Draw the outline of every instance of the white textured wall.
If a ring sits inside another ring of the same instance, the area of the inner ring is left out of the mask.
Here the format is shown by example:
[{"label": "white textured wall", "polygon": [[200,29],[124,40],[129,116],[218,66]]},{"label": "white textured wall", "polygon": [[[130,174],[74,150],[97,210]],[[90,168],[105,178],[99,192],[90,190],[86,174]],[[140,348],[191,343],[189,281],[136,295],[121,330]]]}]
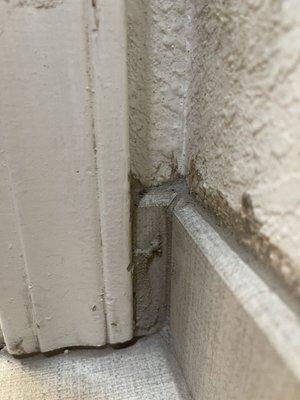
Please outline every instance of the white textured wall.
[{"label": "white textured wall", "polygon": [[186,0],[127,0],[128,26],[128,55],[130,116],[130,132],[131,168],[132,172],[144,185],[152,186],[174,178],[184,173],[184,141],[185,119],[185,97],[187,81],[186,72],[189,60],[187,54],[186,32],[187,28]]},{"label": "white textured wall", "polygon": [[300,5],[298,0],[277,0],[234,2],[199,0],[164,1],[160,0],[127,0],[129,29],[128,35],[131,171],[144,185],[153,186],[187,173],[190,188],[204,204],[209,206],[237,235],[247,245],[253,249],[265,263],[273,266],[296,291],[300,291],[300,255],[298,243],[300,238],[300,137],[300,71],[299,67],[300,47],[299,31]]},{"label": "white textured wall", "polygon": [[257,252],[264,262],[271,264],[291,284],[299,291],[300,285],[300,70],[300,2],[296,0],[276,0],[232,2],[200,0],[192,0],[191,23],[191,66],[188,96],[187,138],[188,178],[190,187],[204,204],[213,209],[238,235],[244,242]]}]

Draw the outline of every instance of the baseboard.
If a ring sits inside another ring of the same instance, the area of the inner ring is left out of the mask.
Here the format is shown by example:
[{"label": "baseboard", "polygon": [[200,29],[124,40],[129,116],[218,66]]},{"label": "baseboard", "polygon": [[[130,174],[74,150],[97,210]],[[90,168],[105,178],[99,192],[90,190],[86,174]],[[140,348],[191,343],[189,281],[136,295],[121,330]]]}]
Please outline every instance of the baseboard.
[{"label": "baseboard", "polygon": [[[135,241],[135,254],[143,252],[148,255],[147,263],[136,263],[134,267],[136,330],[136,334],[152,333],[162,326],[167,311],[170,307],[171,334],[174,347],[186,379],[195,399],[236,399],[251,400],[256,399],[289,400],[298,399],[300,391],[300,324],[297,306],[291,306],[292,299],[286,302],[279,289],[280,285],[275,284],[271,277],[261,275],[243,253],[239,246],[232,246],[226,239],[226,232],[221,234],[215,226],[203,217],[201,208],[187,192],[183,182],[174,186],[170,185],[149,190],[136,204],[134,237]],[[161,250],[151,255],[151,243],[153,248],[159,236]]]}]

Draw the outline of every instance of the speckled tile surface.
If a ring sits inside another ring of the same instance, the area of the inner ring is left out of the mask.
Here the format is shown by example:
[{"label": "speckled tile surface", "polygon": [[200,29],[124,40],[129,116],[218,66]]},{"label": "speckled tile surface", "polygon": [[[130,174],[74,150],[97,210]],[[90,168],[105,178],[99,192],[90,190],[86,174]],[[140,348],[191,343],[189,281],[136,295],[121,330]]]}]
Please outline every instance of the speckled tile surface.
[{"label": "speckled tile surface", "polygon": [[177,363],[166,341],[166,333],[163,334],[157,334],[141,339],[131,347],[119,350],[106,349],[98,350],[71,350],[67,353],[49,357],[41,355],[25,359],[16,359],[4,352],[0,352],[0,400],[72,400],[76,399],[93,400],[190,400],[185,383]]}]

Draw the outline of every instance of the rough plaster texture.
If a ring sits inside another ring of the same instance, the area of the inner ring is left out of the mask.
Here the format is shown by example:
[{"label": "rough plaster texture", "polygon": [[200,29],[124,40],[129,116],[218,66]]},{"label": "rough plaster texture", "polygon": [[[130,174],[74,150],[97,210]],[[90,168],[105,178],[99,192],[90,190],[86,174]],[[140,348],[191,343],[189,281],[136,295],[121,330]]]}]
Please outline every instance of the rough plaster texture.
[{"label": "rough plaster texture", "polygon": [[0,394],[1,400],[61,400],[172,400],[191,400],[184,379],[172,352],[165,341],[165,336],[153,335],[140,341],[131,347],[117,351],[109,349],[97,350],[77,350],[48,358],[41,356],[20,360],[14,359],[4,353],[0,353]]},{"label": "rough plaster texture", "polygon": [[182,0],[173,1],[169,0],[127,0],[128,26],[128,58],[130,121],[130,135],[131,169],[133,174],[146,186],[156,185],[184,174],[185,97],[187,86],[187,77],[186,72],[188,64],[186,32],[187,26],[186,1]]},{"label": "rough plaster texture", "polygon": [[165,1],[160,0],[142,1],[127,0],[128,26],[128,58],[129,82],[131,171],[146,186],[156,185],[186,173],[190,188],[205,206],[209,207],[235,232],[241,241],[252,249],[264,263],[273,267],[293,289],[295,293],[300,293],[300,256],[298,243],[300,229],[299,126],[300,122],[299,63],[300,46],[299,35],[299,2],[295,0],[281,1],[277,0],[233,2],[199,0]]},{"label": "rough plaster texture", "polygon": [[190,84],[188,92],[187,143],[188,180],[190,188],[198,197],[204,205],[210,207],[238,236],[246,245],[250,246],[265,263],[271,265],[300,293],[300,80],[300,4],[298,0],[281,1],[277,0],[235,2],[192,0],[191,17],[191,59]]},{"label": "rough plaster texture", "polygon": [[269,283],[263,281],[202,217],[193,205],[179,202],[174,211],[172,230],[172,257],[173,263],[171,293],[171,329],[175,350],[194,399],[263,400],[297,400],[300,395],[300,317],[286,305]]}]

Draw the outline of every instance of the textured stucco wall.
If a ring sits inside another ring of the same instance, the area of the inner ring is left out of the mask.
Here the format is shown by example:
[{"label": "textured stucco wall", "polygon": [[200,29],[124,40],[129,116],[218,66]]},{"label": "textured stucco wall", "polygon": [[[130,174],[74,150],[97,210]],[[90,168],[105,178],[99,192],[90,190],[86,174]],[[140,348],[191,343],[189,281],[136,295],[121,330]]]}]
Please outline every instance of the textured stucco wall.
[{"label": "textured stucco wall", "polygon": [[153,186],[175,178],[184,173],[184,159],[185,95],[188,82],[186,72],[189,60],[187,53],[187,35],[188,23],[186,9],[186,0],[171,1],[167,0],[127,0],[128,26],[128,61],[129,83],[130,123],[131,147],[131,171],[144,185]]},{"label": "textured stucco wall", "polygon": [[300,67],[300,2],[296,0],[254,0],[226,2],[222,1],[192,0],[191,19],[191,60],[190,83],[188,91],[187,142],[188,179],[190,188],[206,206],[210,207],[233,231],[237,232],[240,239],[254,250],[264,262],[272,266],[300,293]]},{"label": "textured stucco wall", "polygon": [[175,2],[167,0],[127,0],[131,171],[145,186],[153,186],[186,174],[190,188],[204,205],[209,206],[237,235],[239,239],[256,252],[265,264],[272,265],[296,291],[300,291],[300,252],[298,244],[300,237],[300,87],[300,4],[298,0],[248,0],[242,3],[204,0],[181,0]]}]

